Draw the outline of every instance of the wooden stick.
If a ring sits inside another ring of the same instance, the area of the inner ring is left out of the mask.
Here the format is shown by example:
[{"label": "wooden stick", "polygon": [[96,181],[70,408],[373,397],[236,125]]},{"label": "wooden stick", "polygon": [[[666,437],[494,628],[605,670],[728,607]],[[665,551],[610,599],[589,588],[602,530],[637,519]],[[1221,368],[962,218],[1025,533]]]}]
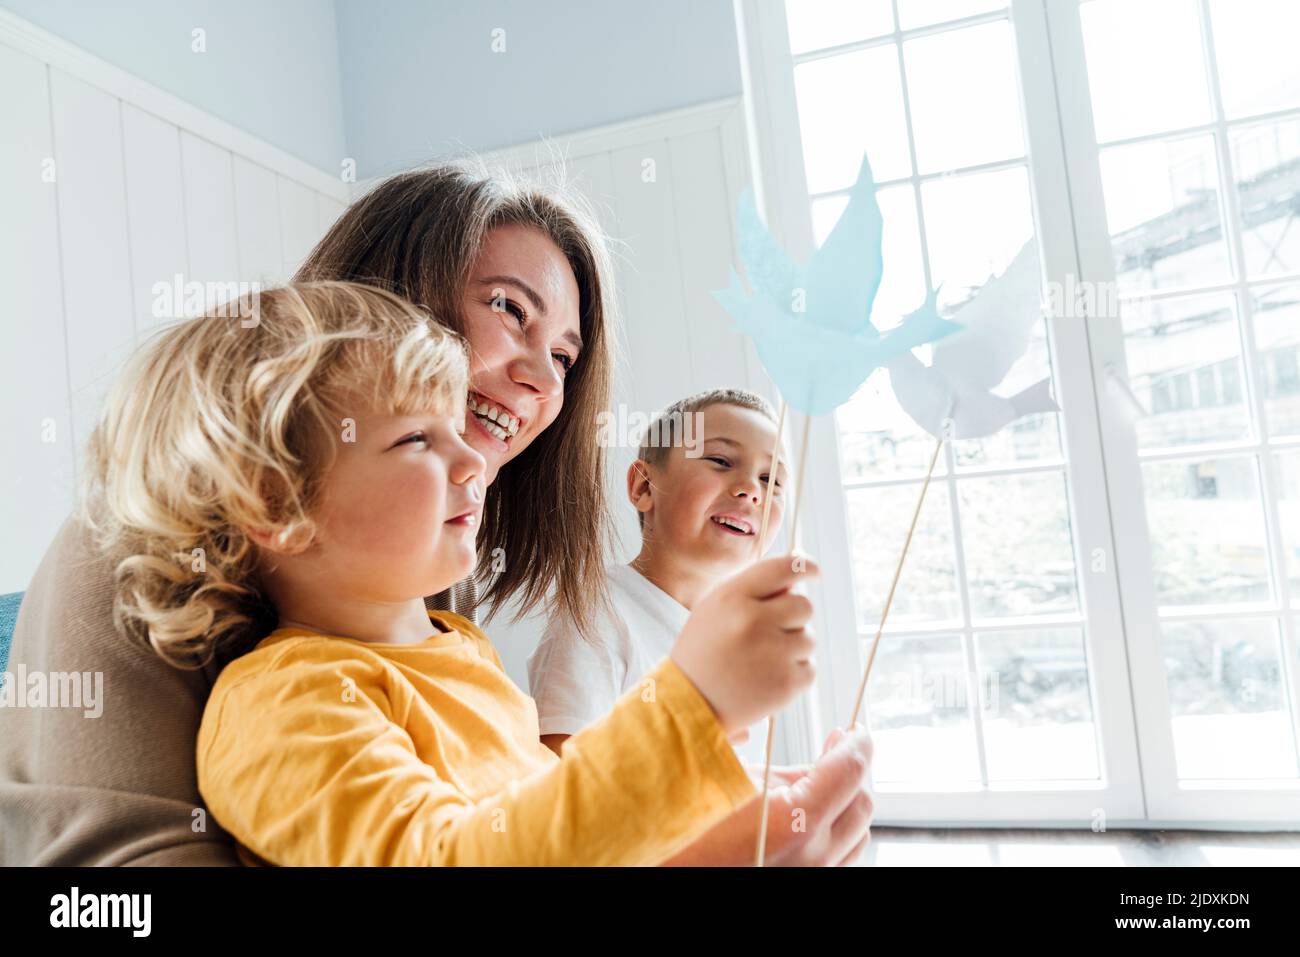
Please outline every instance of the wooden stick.
[{"label": "wooden stick", "polygon": [[[768,816],[768,790],[770,779],[776,717],[774,713],[768,717],[762,785],[759,828],[756,845],[756,867],[764,867]],[[792,553],[797,541],[797,533],[811,421],[811,416],[805,416],[804,427],[800,445],[799,461],[795,489],[795,505],[789,535]],[[769,474],[769,487],[776,474],[776,459],[774,455],[772,468]],[[786,405],[783,399],[780,418],[783,423]],[[766,510],[765,506],[764,527],[766,523]],[[771,495],[765,505],[770,504]],[[778,443],[781,434],[778,429]]]},{"label": "wooden stick", "polygon": [[[763,543],[769,523],[773,496],[770,492],[778,474],[780,448],[784,423],[787,411],[787,402],[782,398],[772,453],[764,505],[755,551],[755,560],[761,559],[763,552]],[[762,786],[763,797],[761,806],[755,865],[762,868],[765,849],[768,808],[766,796],[770,773],[770,758],[774,736],[775,722],[774,715],[767,718],[766,737],[766,757]]]},{"label": "wooden stick", "polygon": [[771,455],[771,463],[760,526],[755,548],[755,561],[761,558],[763,553],[763,542],[770,519],[772,501],[771,488],[778,473],[782,432],[787,410],[787,405],[784,398],[781,404],[777,423],[775,439]]},{"label": "wooden stick", "polygon": [[863,701],[868,681],[901,575],[937,461],[945,440],[942,436],[937,441],[898,563],[889,589],[878,629],[873,640],[868,659],[857,693],[852,714],[846,727],[851,728],[856,723]]}]

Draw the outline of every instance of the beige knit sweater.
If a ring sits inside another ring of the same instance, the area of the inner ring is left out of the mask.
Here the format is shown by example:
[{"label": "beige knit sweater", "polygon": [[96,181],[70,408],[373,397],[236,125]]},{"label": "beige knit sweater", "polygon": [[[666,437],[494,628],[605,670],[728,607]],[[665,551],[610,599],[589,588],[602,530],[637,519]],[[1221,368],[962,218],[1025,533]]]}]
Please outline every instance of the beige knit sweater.
[{"label": "beige knit sweater", "polygon": [[[208,814],[197,791],[195,765],[195,742],[203,707],[220,667],[187,673],[169,666],[144,644],[124,637],[112,625],[113,572],[111,562],[92,545],[87,528],[74,516],[67,519],[43,559],[23,599],[13,638],[8,670],[103,673],[101,716],[87,717],[83,708],[0,707],[0,865],[238,865],[233,841]],[[472,580],[425,600],[429,608],[454,611],[473,619],[476,596]]]}]

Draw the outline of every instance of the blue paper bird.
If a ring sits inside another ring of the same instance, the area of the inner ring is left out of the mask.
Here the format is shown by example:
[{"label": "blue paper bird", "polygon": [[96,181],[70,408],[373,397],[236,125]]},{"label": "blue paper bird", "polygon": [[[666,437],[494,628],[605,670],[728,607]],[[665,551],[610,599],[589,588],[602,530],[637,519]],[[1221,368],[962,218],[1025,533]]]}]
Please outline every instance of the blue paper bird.
[{"label": "blue paper bird", "polygon": [[796,264],[765,229],[748,191],[741,197],[737,219],[739,251],[751,292],[747,293],[733,271],[728,289],[713,293],[743,331],[753,339],[764,366],[790,407],[809,415],[827,414],[850,398],[872,372],[918,346],[941,339],[963,327],[942,318],[933,310],[919,310],[882,336],[869,319],[883,273],[882,246],[883,224],[869,163],[864,158],[857,181],[850,192],[848,204],[830,235],[805,266]]}]

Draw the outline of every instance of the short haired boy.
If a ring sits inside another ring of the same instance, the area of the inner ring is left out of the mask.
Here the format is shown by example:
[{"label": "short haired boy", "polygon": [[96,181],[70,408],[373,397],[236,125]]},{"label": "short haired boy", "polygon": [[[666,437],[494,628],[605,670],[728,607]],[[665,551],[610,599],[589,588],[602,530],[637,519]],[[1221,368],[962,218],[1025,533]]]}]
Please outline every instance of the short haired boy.
[{"label": "short haired boy", "polygon": [[[606,713],[621,695],[634,687],[671,648],[697,601],[724,579],[747,566],[770,545],[782,517],[785,468],[782,461],[771,487],[773,498],[767,533],[762,549],[756,548],[778,424],[770,403],[750,391],[718,389],[692,395],[664,409],[651,424],[627,476],[627,496],[640,515],[642,548],[630,565],[614,564],[608,570],[611,606],[589,634],[581,634],[570,619],[552,621],[528,662],[530,691],[537,704],[542,740],[558,752],[564,740]],[[751,728],[751,748],[760,743]],[[742,749],[742,757],[756,757],[749,749]]]}]

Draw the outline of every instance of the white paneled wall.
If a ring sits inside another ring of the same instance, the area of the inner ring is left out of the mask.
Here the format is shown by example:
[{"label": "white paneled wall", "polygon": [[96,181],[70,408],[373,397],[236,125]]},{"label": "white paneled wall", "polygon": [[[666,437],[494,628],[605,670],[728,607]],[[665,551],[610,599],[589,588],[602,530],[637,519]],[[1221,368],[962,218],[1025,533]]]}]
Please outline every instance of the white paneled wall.
[{"label": "white paneled wall", "polygon": [[5,449],[3,509],[4,548],[0,548],[0,589],[8,591],[24,587],[66,508],[74,470],[62,277],[59,258],[59,220],[55,188],[43,183],[53,153],[47,69],[42,62],[0,46],[0,133],[0,289],[4,290],[2,355],[4,401],[0,409],[0,448]]},{"label": "white paneled wall", "polygon": [[0,447],[6,450],[0,558],[0,592],[25,589],[45,549],[73,504],[78,460],[105,394],[126,355],[152,330],[176,317],[156,308],[157,283],[276,283],[286,279],[342,211],[350,192],[343,183],[55,38],[7,18],[0,22],[0,249],[0,288],[4,288],[4,354]]},{"label": "white paneled wall", "polygon": [[127,203],[127,229],[131,239],[131,260],[132,308],[138,331],[146,332],[166,320],[153,315],[153,284],[161,277],[171,277],[176,274],[191,275],[184,216],[176,213],[185,208],[185,190],[182,168],[181,138],[176,127],[130,104],[122,104],[123,153]]}]

